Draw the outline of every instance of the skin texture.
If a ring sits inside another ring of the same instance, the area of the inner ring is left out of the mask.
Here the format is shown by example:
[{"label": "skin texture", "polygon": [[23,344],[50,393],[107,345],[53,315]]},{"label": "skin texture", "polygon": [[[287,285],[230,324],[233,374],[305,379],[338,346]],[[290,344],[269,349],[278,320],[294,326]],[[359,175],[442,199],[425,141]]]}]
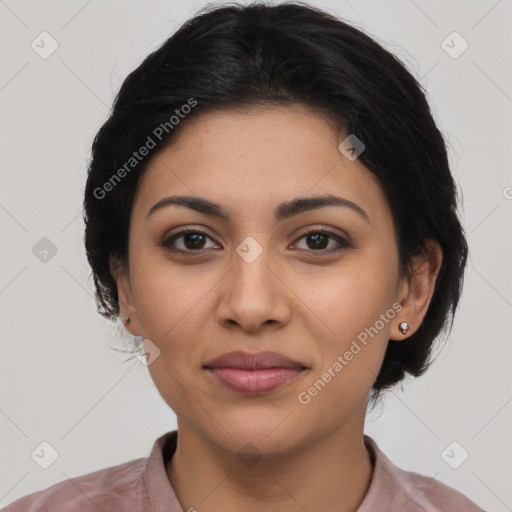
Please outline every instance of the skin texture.
[{"label": "skin texture", "polygon": [[[129,236],[129,268],[112,259],[111,267],[117,281],[122,318],[131,317],[126,329],[158,346],[161,354],[147,367],[162,397],[177,415],[179,432],[176,453],[165,469],[184,509],[219,511],[288,511],[355,511],[363,500],[371,479],[372,465],[362,438],[368,394],[381,366],[388,339],[405,340],[419,328],[431,299],[443,255],[438,244],[431,242],[429,253],[415,264],[411,279],[399,276],[398,253],[392,215],[377,178],[358,159],[351,161],[342,155],[337,146],[345,137],[320,115],[300,105],[240,111],[215,111],[194,119],[167,148],[154,155],[141,182],[133,206]],[[218,384],[202,367],[208,359],[233,350],[279,352],[309,367],[294,381],[262,396],[243,396]],[[308,390],[366,328],[374,325],[396,303],[402,308],[306,405],[298,402],[298,393]],[[278,204],[298,197],[333,193],[355,202],[367,212],[370,222],[347,207],[324,207],[275,222],[272,213]],[[167,205],[146,218],[149,209],[161,198],[173,195],[201,196],[221,205],[232,215],[230,222],[210,217],[183,206]],[[208,236],[198,241],[180,237],[173,244],[188,254],[174,254],[161,243],[184,227],[199,230]],[[253,237],[262,248],[260,256],[249,264],[235,250],[247,236]],[[309,227],[325,229],[340,237],[352,237],[352,247],[340,247],[335,238],[318,241],[304,235]],[[249,467],[236,455],[243,448],[261,458]],[[411,327],[405,336],[397,328],[403,320]],[[342,250],[321,255],[322,250],[337,248]]]}]

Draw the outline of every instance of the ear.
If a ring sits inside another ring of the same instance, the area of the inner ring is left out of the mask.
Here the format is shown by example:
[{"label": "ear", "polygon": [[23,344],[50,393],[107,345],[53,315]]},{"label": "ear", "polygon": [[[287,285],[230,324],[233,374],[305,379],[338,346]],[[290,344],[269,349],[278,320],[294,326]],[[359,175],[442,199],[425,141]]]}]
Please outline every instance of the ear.
[{"label": "ear", "polygon": [[[130,333],[135,336],[140,336],[140,325],[132,289],[128,266],[116,257],[112,255],[109,260],[109,264],[110,270],[116,282],[119,302],[120,316],[123,324]],[[126,325],[125,320],[128,316],[130,320]]]},{"label": "ear", "polygon": [[[390,339],[397,340],[402,340],[408,337],[415,332],[419,328],[428,309],[435,288],[436,280],[440,270],[443,256],[441,247],[437,241],[429,238],[425,251],[414,258],[410,277],[404,276],[399,288],[397,301],[402,305],[402,309],[398,312],[393,326],[390,333]],[[398,327],[401,322],[407,322],[409,329],[406,334],[402,334]]]}]

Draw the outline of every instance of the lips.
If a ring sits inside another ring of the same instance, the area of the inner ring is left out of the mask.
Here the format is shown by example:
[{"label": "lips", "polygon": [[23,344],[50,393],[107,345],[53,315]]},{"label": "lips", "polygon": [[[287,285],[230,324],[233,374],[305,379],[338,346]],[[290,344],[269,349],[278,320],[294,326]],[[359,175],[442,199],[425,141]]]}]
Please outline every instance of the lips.
[{"label": "lips", "polygon": [[256,395],[266,393],[293,381],[308,368],[304,365],[279,353],[266,351],[253,354],[239,351],[224,354],[207,362],[202,368],[208,371],[217,382],[233,391],[247,395]]},{"label": "lips", "polygon": [[281,354],[275,352],[267,351],[252,354],[241,351],[237,351],[224,354],[207,362],[204,366],[208,368],[235,368],[249,370],[277,368],[306,368],[306,366]]}]

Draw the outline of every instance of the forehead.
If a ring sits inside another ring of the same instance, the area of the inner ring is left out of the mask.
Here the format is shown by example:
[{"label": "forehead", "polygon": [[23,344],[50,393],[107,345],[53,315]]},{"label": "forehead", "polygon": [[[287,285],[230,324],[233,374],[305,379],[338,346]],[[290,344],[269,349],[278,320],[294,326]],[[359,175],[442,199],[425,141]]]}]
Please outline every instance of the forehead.
[{"label": "forehead", "polygon": [[183,126],[171,143],[152,158],[141,181],[134,208],[146,212],[158,201],[167,195],[181,195],[206,197],[233,213],[233,217],[273,215],[276,205],[299,196],[335,194],[362,206],[371,218],[377,220],[390,213],[379,180],[357,159],[351,162],[339,152],[338,145],[348,134],[335,129],[334,124],[321,115],[301,106],[288,107],[275,107],[263,109],[218,111],[201,114]]}]

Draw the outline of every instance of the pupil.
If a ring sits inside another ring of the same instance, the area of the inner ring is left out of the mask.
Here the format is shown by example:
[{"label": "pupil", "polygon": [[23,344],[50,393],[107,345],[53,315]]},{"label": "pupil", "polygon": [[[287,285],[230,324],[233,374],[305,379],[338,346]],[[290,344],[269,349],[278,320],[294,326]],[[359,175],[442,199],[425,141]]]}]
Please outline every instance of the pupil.
[{"label": "pupil", "polygon": [[[324,241],[325,241],[327,237],[323,234],[319,233],[319,234],[310,235],[310,238],[314,239],[316,244],[318,243],[318,239],[323,237]],[[320,244],[322,245],[321,249],[325,248],[325,244]],[[318,248],[318,245],[316,245],[316,248]]]},{"label": "pupil", "polygon": [[[199,234],[195,233],[196,234],[191,234],[185,235],[184,239],[186,247],[188,248],[197,249],[197,242],[200,241],[199,239],[203,238],[203,236]],[[190,240],[191,239],[195,240],[191,243],[192,247],[189,247],[189,244],[186,242]]]}]

